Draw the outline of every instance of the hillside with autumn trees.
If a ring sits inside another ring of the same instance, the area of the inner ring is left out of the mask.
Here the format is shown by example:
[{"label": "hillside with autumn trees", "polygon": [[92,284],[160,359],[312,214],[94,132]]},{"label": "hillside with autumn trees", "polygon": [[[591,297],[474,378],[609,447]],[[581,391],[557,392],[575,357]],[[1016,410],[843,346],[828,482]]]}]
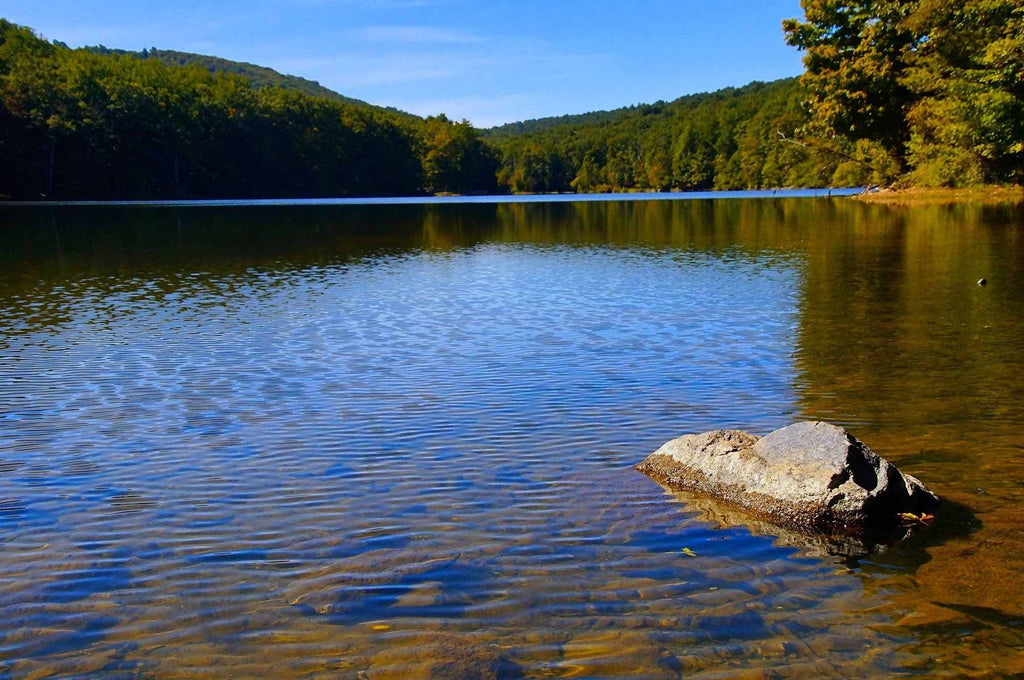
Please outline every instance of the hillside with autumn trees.
[{"label": "hillside with autumn trees", "polygon": [[371,196],[449,193],[650,191],[882,185],[957,186],[1024,182],[1024,6],[1017,0],[878,0],[866,2],[803,0],[804,17],[784,21],[781,39],[804,53],[804,76],[619,109],[519,122],[484,131],[439,115],[425,119],[348,98],[309,81],[248,64],[168,51],[126,52],[104,48],[75,49],[42,39],[29,29],[0,19],[0,196],[21,199],[125,199]]}]

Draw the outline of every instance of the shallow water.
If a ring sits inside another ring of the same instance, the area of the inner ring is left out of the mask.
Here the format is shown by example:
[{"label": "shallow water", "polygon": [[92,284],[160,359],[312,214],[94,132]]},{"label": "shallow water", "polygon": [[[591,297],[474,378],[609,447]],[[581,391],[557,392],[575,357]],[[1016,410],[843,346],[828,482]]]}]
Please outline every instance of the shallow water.
[{"label": "shallow water", "polygon": [[[1024,444],[1024,212],[1002,207],[894,208],[833,199],[358,206],[0,208],[0,679],[98,673],[119,677],[473,677],[728,677],[770,669],[780,677],[880,676],[900,673],[1012,675],[1024,671],[1023,533]],[[847,558],[693,499],[670,495],[630,467],[668,438],[720,426],[764,432],[799,419],[836,421],[950,501],[934,527],[881,554]]]}]

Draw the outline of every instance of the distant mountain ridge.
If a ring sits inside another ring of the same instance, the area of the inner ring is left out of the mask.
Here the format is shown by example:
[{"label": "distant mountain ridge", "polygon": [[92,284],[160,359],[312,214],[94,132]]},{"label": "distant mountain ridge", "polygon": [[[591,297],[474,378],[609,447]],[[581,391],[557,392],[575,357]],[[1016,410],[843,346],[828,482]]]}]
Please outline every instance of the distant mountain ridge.
[{"label": "distant mountain ridge", "polygon": [[654,106],[652,105],[638,105],[608,110],[603,110],[574,114],[568,114],[525,120],[504,124],[481,130],[485,136],[503,137],[541,132],[553,128],[570,125],[599,124],[610,122],[626,115],[640,106]]},{"label": "distant mountain ridge", "polygon": [[281,74],[274,69],[212,56],[158,49],[134,51],[99,46],[73,49],[58,41],[48,42],[31,29],[0,19],[0,195],[21,198],[100,199],[298,197],[413,195],[424,193],[526,193],[694,190],[862,184],[863,163],[836,163],[834,155],[810,153],[806,145],[786,144],[807,121],[806,94],[796,78],[762,82],[610,110],[529,120],[483,131],[441,115],[422,118],[347,97],[305,78]]},{"label": "distant mountain ridge", "polygon": [[670,101],[659,100],[652,103],[640,103],[613,109],[538,118],[509,123],[480,130],[484,137],[497,138],[513,137],[518,135],[539,133],[558,128],[572,126],[599,126],[616,122],[631,116],[654,116],[671,115],[683,110],[716,101],[721,101],[734,96],[771,89],[776,87],[796,84],[798,77],[789,77],[770,81],[752,81],[746,85],[721,88],[713,91],[701,92],[684,95]]},{"label": "distant mountain ridge", "polygon": [[354,196],[410,196],[439,193],[497,193],[497,151],[482,141],[470,124],[453,122],[442,116],[423,118],[344,97],[308,80],[283,76],[275,71],[226,60],[160,50],[135,52],[98,47],[74,49],[0,17],[0,200],[151,200],[224,198],[308,198]]},{"label": "distant mountain ridge", "polygon": [[110,48],[100,45],[83,48],[93,53],[104,55],[127,55],[139,58],[156,58],[166,65],[173,66],[200,65],[212,73],[222,72],[235,74],[245,78],[257,87],[277,87],[295,91],[311,96],[351,105],[381,110],[404,116],[415,117],[414,115],[395,108],[375,105],[362,100],[346,96],[323,86],[318,82],[297,76],[281,73],[271,68],[245,62],[234,61],[219,57],[171,50],[151,49],[136,51]]}]

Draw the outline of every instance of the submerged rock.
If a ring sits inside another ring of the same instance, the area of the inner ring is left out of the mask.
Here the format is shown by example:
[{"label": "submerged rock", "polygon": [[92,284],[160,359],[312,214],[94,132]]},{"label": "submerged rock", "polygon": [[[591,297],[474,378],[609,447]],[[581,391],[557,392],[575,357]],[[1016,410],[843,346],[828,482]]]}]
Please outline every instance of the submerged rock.
[{"label": "submerged rock", "polygon": [[721,430],[684,436],[668,442],[637,466],[638,470],[674,490],[692,492],[729,502],[749,513],[786,526],[830,533],[860,533],[867,529],[899,525],[901,513],[933,513],[939,499],[916,478],[904,474],[842,428],[825,422],[801,422],[760,437],[736,430]]},{"label": "submerged rock", "polygon": [[462,635],[440,631],[425,631],[420,634],[411,633],[403,639],[403,645],[399,647],[389,646],[374,658],[368,671],[360,675],[368,680],[388,680],[392,678],[404,680],[511,680],[523,677],[523,668],[509,657],[504,649],[497,645],[480,642],[470,635]]}]

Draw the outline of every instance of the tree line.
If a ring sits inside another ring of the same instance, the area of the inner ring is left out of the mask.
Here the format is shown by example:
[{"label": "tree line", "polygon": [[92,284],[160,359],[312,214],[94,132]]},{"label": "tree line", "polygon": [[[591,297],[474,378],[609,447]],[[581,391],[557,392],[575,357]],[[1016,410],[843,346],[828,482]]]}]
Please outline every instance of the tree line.
[{"label": "tree line", "polygon": [[835,168],[802,147],[782,142],[782,135],[793,136],[807,118],[802,106],[805,91],[795,78],[685,97],[670,103],[661,102],[621,110],[614,115],[550,126],[536,123],[525,131],[507,127],[491,130],[485,137],[500,149],[499,183],[514,192],[584,192],[697,190],[824,186],[831,183]]},{"label": "tree line", "polygon": [[895,182],[931,186],[1024,182],[1024,7],[1019,0],[802,0],[804,17],[783,22],[785,41],[804,52],[805,75],[616,110],[522,122],[482,131],[442,116],[420,118],[341,97],[327,97],[318,84],[235,62],[169,52],[128,53],[104,48],[75,49],[43,40],[30,30],[0,19],[0,195],[14,198],[101,199],[311,197],[460,193],[649,191],[881,185]]},{"label": "tree line", "polygon": [[801,0],[805,17],[783,22],[786,43],[803,51],[806,73],[801,77],[613,111],[532,121],[495,128],[486,134],[501,152],[500,183],[515,192],[746,189],[807,186],[860,186],[899,183],[931,187],[1024,182],[1024,4],[1019,0]]},{"label": "tree line", "polygon": [[43,40],[31,30],[0,19],[0,195],[18,199],[149,199],[366,196],[453,192],[496,192],[496,154],[467,122],[453,122],[442,116],[421,119],[376,108],[331,100],[280,87],[257,86],[237,74],[210,71],[201,65],[166,65],[161,59],[69,48]]}]

